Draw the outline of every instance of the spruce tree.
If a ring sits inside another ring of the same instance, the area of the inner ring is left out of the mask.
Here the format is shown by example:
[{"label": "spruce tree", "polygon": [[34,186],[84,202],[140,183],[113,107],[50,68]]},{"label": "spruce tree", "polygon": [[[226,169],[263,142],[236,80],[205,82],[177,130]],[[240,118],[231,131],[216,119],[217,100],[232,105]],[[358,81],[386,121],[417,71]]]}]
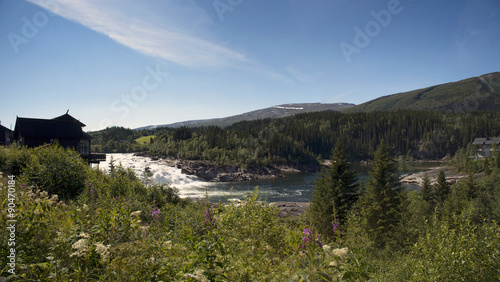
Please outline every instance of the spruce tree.
[{"label": "spruce tree", "polygon": [[468,199],[471,200],[475,199],[478,195],[478,190],[473,177],[472,175],[469,175],[465,182],[466,188],[466,194]]},{"label": "spruce tree", "polygon": [[425,173],[423,180],[421,191],[422,198],[428,203],[432,205],[433,205],[434,199],[434,193],[432,185],[431,186],[430,180],[427,173]]},{"label": "spruce tree", "polygon": [[379,248],[383,248],[393,236],[399,222],[399,210],[401,186],[397,172],[397,166],[393,161],[383,140],[382,140],[376,152],[372,169],[369,175],[373,178],[368,181],[366,189],[366,198],[364,220],[364,227],[375,247]]},{"label": "spruce tree", "polygon": [[351,169],[351,165],[347,161],[343,146],[338,140],[330,159],[331,163],[330,167],[321,173],[315,184],[312,200],[311,208],[312,218],[312,224],[317,228],[319,232],[325,236],[333,236],[332,221],[335,219],[339,221],[341,225],[345,223],[349,208],[358,200],[358,186],[357,173]]},{"label": "spruce tree", "polygon": [[436,198],[437,202],[442,204],[448,197],[450,193],[450,185],[446,180],[445,172],[441,169],[438,175],[437,182],[434,189],[435,190]]}]

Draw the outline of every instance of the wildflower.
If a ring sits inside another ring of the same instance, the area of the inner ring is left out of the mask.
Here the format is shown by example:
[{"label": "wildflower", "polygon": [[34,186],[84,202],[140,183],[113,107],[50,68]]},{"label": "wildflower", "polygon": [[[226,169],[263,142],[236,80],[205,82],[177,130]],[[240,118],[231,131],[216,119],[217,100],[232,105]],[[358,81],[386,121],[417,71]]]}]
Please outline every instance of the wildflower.
[{"label": "wildflower", "polygon": [[116,195],[115,200],[118,200],[119,198],[119,196],[117,196]]},{"label": "wildflower", "polygon": [[323,245],[320,239],[320,235],[318,233],[316,243],[318,244],[321,249],[323,246]]},{"label": "wildflower", "polygon": [[304,236],[303,237],[302,242],[303,240],[303,244],[301,246],[302,249],[306,249],[301,251],[303,252],[301,253],[305,253],[305,250],[308,250],[307,243],[313,242],[312,241],[312,232],[310,228],[306,227],[305,227],[303,231]]},{"label": "wildflower", "polygon": [[99,254],[102,263],[103,262],[104,263],[108,261],[110,253],[108,249],[109,249],[111,245],[104,245],[100,242],[96,243],[95,244],[96,248],[95,250],[97,254]]},{"label": "wildflower", "polygon": [[136,211],[131,213],[130,216],[135,217],[137,217],[138,218],[142,212],[143,211],[138,210]]},{"label": "wildflower", "polygon": [[157,220],[159,218],[160,210],[161,209],[157,209],[152,211],[152,216],[154,220]]},{"label": "wildflower", "polygon": [[150,229],[150,226],[148,225],[144,225],[146,226],[141,226],[139,227],[142,232],[144,233],[148,233]]},{"label": "wildflower", "polygon": [[58,201],[58,195],[57,194],[53,194],[50,199],[51,201],[56,202]]},{"label": "wildflower", "polygon": [[84,211],[88,211],[89,208],[88,207],[85,203],[82,208]]},{"label": "wildflower", "polygon": [[79,232],[81,233],[77,236],[79,237],[87,239],[91,237],[87,234],[83,232]]},{"label": "wildflower", "polygon": [[205,223],[207,226],[207,230],[211,229],[209,228],[213,226],[214,226],[214,222],[212,210],[209,206],[205,212]]},{"label": "wildflower", "polygon": [[21,184],[21,189],[24,189],[26,186],[26,184],[24,183]]},{"label": "wildflower", "polygon": [[345,248],[335,249],[331,253],[335,256],[340,258],[341,259],[345,258],[348,252],[348,248],[347,247],[343,247]]},{"label": "wildflower", "polygon": [[76,250],[76,251],[71,254],[70,257],[76,256],[79,257],[83,257],[86,253],[88,250],[88,239],[84,239],[86,238],[79,240],[72,245],[72,248]]},{"label": "wildflower", "polygon": [[327,245],[323,245],[323,247],[322,247],[325,252],[327,252],[331,250],[331,246]]},{"label": "wildflower", "polygon": [[336,234],[338,234],[338,237],[341,238],[342,234],[343,231],[341,226],[339,222],[338,223],[338,219],[334,219],[332,222],[333,233]]}]

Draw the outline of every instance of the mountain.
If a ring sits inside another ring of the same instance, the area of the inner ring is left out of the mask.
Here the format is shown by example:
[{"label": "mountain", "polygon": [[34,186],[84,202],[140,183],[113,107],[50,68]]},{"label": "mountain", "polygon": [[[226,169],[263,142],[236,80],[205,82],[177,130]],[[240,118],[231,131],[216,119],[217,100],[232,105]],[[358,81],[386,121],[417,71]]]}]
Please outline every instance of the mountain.
[{"label": "mountain", "polygon": [[208,119],[202,120],[193,120],[161,125],[154,125],[137,128],[135,130],[148,129],[152,129],[162,127],[170,127],[175,128],[183,126],[192,127],[196,127],[214,125],[221,127],[229,126],[237,122],[241,121],[262,119],[269,118],[280,118],[300,113],[324,111],[342,111],[351,107],[355,104],[343,103],[303,103],[301,104],[287,104],[270,107],[249,112],[238,115],[231,116],[223,118]]},{"label": "mountain", "polygon": [[350,108],[345,110],[345,112],[357,112],[384,111],[402,109],[425,110],[443,110],[457,112],[464,112],[476,110],[500,110],[500,72],[496,72],[454,82],[448,83],[411,91],[381,97]]}]

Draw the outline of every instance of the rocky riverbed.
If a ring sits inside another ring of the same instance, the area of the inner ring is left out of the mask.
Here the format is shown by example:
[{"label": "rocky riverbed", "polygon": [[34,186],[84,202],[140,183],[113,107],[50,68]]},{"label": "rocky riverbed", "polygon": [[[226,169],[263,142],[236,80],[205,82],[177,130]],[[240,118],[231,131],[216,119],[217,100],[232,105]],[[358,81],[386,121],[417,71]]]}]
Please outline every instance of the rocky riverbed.
[{"label": "rocky riverbed", "polygon": [[145,153],[137,154],[137,155],[151,158],[162,162],[166,165],[180,169],[183,174],[190,175],[194,175],[208,182],[234,182],[247,181],[259,179],[269,179],[283,177],[284,173],[297,172],[312,172],[317,171],[322,167],[319,165],[304,165],[292,167],[288,166],[279,166],[263,167],[245,168],[229,165],[225,165],[219,166],[208,161],[176,159],[172,158],[162,158]]}]

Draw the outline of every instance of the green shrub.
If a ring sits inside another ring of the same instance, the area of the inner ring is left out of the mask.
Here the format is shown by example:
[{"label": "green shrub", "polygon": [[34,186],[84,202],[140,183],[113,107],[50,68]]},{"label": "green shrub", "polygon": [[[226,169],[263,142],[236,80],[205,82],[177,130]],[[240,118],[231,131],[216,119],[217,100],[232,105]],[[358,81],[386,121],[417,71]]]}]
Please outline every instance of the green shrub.
[{"label": "green shrub", "polygon": [[34,185],[47,192],[51,195],[55,194],[64,199],[73,199],[83,191],[88,173],[88,166],[76,151],[69,149],[65,149],[57,144],[47,145],[30,150],[32,155],[28,162],[26,167],[22,172],[21,179],[26,181],[30,185]]},{"label": "green shrub", "polygon": [[[11,175],[19,176],[22,172],[27,166],[31,158],[31,154],[30,150],[25,147],[21,147],[15,144],[13,144],[8,147],[4,147],[0,149],[1,153],[0,154],[0,169],[1,169],[7,172]],[[3,161],[1,160],[3,157]]]},{"label": "green shrub", "polygon": [[409,263],[407,271],[411,274],[412,279],[423,281],[491,281],[500,279],[500,228],[497,223],[485,224],[478,227],[469,220],[466,212],[459,216],[454,216],[450,222],[432,220],[427,226],[427,233],[421,237],[411,250],[412,258]]}]

